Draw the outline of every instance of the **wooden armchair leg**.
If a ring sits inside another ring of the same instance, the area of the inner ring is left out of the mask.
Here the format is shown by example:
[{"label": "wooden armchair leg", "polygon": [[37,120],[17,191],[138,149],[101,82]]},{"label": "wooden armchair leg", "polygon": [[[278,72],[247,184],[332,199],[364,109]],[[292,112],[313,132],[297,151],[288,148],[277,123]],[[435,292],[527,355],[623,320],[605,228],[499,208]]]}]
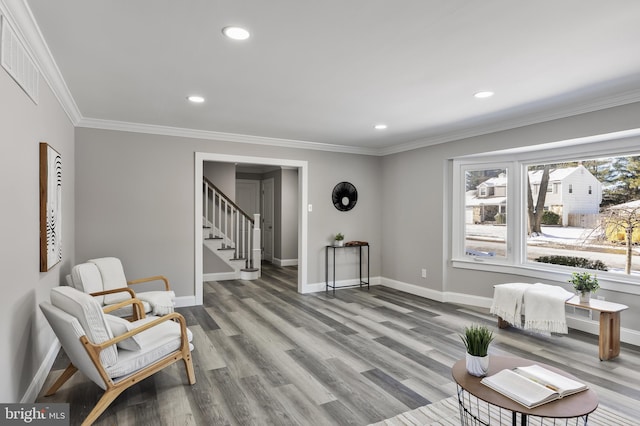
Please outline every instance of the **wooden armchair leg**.
[{"label": "wooden armchair leg", "polygon": [[183,357],[183,361],[185,366],[186,371],[188,380],[191,385],[195,384],[196,382],[195,374],[191,356],[190,353],[187,357]]},{"label": "wooden armchair leg", "polygon": [[121,387],[113,387],[105,391],[103,395],[89,414],[82,423],[81,426],[89,426],[93,424],[97,419],[108,407],[122,392],[128,388],[128,386]]},{"label": "wooden armchair leg", "polygon": [[58,389],[78,371],[78,370],[71,362],[61,375],[45,394],[45,396],[50,396],[56,393]]}]

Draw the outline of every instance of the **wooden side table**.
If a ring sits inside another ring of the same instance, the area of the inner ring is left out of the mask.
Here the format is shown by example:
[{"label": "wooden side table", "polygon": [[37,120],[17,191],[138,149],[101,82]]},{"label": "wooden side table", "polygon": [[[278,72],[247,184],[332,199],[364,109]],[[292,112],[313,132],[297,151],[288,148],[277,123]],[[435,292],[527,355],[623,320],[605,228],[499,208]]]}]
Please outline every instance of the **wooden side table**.
[{"label": "wooden side table", "polygon": [[577,295],[567,301],[566,304],[570,306],[597,311],[600,313],[599,324],[599,356],[600,360],[608,360],[617,357],[620,352],[620,312],[629,308],[625,305],[595,299],[591,299],[589,303],[581,303]]},{"label": "wooden side table", "polygon": [[[466,425],[501,425],[505,420],[516,426],[519,413],[521,425],[527,425],[531,417],[540,418],[531,424],[542,424],[542,419],[546,418],[561,419],[576,419],[576,425],[580,419],[587,426],[588,415],[598,407],[598,398],[596,393],[590,389],[530,409],[499,393],[481,383],[481,378],[470,375],[467,371],[465,358],[456,362],[452,369],[452,375],[457,384],[461,424]],[[580,380],[569,374],[551,366],[522,358],[490,355],[488,377],[504,369],[509,369],[536,364],[575,380]]]}]

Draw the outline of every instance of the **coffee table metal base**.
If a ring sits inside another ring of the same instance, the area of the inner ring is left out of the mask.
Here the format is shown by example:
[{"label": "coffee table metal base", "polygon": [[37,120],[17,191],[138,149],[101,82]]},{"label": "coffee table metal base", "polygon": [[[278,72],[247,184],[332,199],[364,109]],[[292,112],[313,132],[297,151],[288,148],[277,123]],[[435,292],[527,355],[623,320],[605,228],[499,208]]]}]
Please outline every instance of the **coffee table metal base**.
[{"label": "coffee table metal base", "polygon": [[457,393],[461,425],[468,426],[506,426],[510,425],[515,426],[519,425],[524,426],[530,425],[551,426],[561,425],[568,426],[588,426],[588,414],[586,415],[573,418],[557,418],[539,417],[511,411],[491,404],[482,400],[466,391],[458,384]]}]

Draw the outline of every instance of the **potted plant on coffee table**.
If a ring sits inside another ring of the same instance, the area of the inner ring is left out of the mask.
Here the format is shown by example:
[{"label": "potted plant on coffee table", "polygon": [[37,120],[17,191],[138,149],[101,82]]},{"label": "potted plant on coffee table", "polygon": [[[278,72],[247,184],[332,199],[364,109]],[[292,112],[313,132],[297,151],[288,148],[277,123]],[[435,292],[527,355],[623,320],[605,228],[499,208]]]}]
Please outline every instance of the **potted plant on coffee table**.
[{"label": "potted plant on coffee table", "polygon": [[588,272],[573,272],[571,279],[568,280],[568,282],[572,283],[576,292],[580,297],[580,303],[589,303],[591,295],[591,293],[594,293],[600,288],[597,277],[596,275]]},{"label": "potted plant on coffee table", "polygon": [[485,376],[488,370],[489,363],[488,350],[489,345],[494,338],[493,333],[486,325],[472,325],[465,328],[464,334],[460,335],[466,349],[466,367],[469,374],[479,377]]},{"label": "potted plant on coffee table", "polygon": [[341,233],[337,233],[334,238],[335,242],[335,245],[341,247],[344,245],[344,235]]}]

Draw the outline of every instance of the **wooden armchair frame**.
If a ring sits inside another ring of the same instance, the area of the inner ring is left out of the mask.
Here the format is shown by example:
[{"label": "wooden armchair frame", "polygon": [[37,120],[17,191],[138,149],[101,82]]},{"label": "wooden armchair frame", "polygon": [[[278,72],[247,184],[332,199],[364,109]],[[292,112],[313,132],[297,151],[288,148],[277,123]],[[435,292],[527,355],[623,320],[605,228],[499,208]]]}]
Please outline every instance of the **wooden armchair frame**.
[{"label": "wooden armchair frame", "polygon": [[121,288],[115,289],[102,291],[98,292],[90,293],[91,296],[97,296],[117,293],[122,292],[127,292],[132,298],[116,304],[106,306],[102,309],[104,313],[108,313],[124,307],[128,305],[133,305],[133,314],[129,319],[133,321],[140,319],[145,318],[145,311],[143,303],[138,299],[136,297],[135,293],[132,289],[128,288]]},{"label": "wooden armchair frame", "polygon": [[128,285],[132,285],[149,282],[158,281],[163,281],[165,286],[165,291],[170,291],[170,287],[169,283],[168,278],[162,275],[158,275],[154,276],[128,281],[127,282]]},{"label": "wooden armchair frame", "polygon": [[[95,367],[106,386],[105,392],[81,425],[86,426],[93,424],[109,405],[126,389],[172,364],[183,359],[189,384],[193,385],[196,381],[189,343],[185,318],[180,314],[174,312],[142,325],[119,336],[99,344],[95,344],[89,341],[85,335],[81,336],[80,340]],[[176,321],[180,324],[181,342],[179,348],[153,363],[115,383],[107,373],[100,360],[100,352],[105,349],[117,343],[166,321]],[[56,393],[58,389],[79,370],[71,362],[66,369],[44,395],[50,396]],[[141,300],[135,299],[130,299],[105,308],[105,312],[131,304],[137,306],[135,310],[139,309],[144,317]],[[108,292],[116,292],[112,290]]]}]

